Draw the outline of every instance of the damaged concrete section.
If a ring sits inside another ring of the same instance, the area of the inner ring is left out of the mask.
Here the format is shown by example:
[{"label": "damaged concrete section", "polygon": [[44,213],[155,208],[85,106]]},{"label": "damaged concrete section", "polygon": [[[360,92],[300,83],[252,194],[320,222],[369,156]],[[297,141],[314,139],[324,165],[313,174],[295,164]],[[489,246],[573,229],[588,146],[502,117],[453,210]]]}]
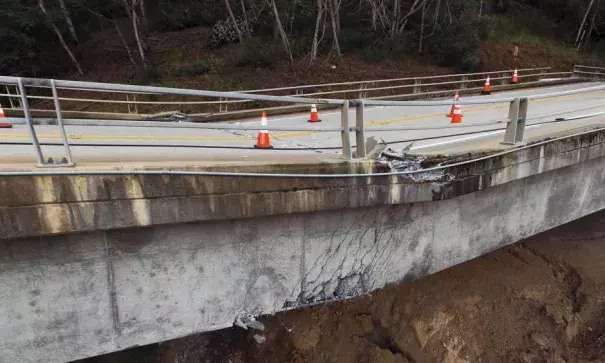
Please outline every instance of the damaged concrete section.
[{"label": "damaged concrete section", "polygon": [[[352,298],[395,284],[425,276],[605,208],[605,133],[596,131],[562,140],[554,140],[510,153],[441,169],[442,177],[421,179],[407,176],[385,176],[328,179],[236,178],[180,176],[119,176],[8,178],[0,180],[3,257],[0,261],[0,362],[32,361],[57,362],[77,359],[239,324],[262,332],[253,317],[312,304]],[[390,170],[386,163],[297,166],[304,173]],[[272,167],[269,172],[286,171]]]}]

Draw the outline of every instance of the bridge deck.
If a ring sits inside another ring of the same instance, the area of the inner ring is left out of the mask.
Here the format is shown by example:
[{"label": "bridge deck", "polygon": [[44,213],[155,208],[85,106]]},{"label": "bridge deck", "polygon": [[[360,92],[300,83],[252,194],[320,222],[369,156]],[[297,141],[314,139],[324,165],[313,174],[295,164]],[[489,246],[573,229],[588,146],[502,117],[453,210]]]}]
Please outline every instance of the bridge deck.
[{"label": "bridge deck", "polygon": [[[315,163],[340,161],[340,134],[336,132],[272,132],[272,143],[276,150],[253,150],[257,131],[248,131],[96,126],[67,126],[66,131],[69,136],[75,161],[82,167],[188,167],[235,163],[239,164],[270,163]],[[463,106],[464,120],[462,126],[451,125],[445,115],[448,107],[439,106],[421,107],[367,107],[365,113],[366,136],[384,140],[394,149],[402,149],[410,144],[409,140],[426,139],[414,142],[410,152],[422,154],[450,154],[489,150],[500,150],[511,147],[500,144],[503,138],[505,123],[470,127],[466,126],[507,119],[508,104]],[[531,101],[529,107],[526,140],[530,142],[563,132],[569,132],[580,128],[605,124],[605,117],[599,116],[557,123],[543,123],[561,117],[573,117],[605,111],[605,104],[601,101],[605,91],[547,98]],[[35,167],[35,153],[24,125],[18,125],[11,129],[0,129],[0,169],[31,169]],[[45,156],[60,160],[64,154],[62,146],[52,145],[60,142],[58,126],[40,125],[36,128]],[[493,94],[492,98],[514,95],[544,94],[594,86],[594,82],[574,84]],[[269,121],[269,126],[309,127],[306,114],[273,117]],[[323,122],[316,127],[340,127],[340,112],[328,111],[321,114]],[[445,129],[387,131],[374,131],[382,127],[396,127],[400,126],[419,128],[445,126]],[[233,123],[259,125],[259,120],[238,120]],[[356,116],[351,109],[350,119],[352,125]]]}]

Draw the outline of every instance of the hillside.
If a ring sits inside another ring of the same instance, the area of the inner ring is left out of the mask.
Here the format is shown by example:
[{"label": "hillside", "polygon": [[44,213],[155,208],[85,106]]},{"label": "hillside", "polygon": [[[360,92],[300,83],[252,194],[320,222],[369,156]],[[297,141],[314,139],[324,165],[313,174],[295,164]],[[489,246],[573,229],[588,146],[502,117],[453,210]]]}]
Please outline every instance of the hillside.
[{"label": "hillside", "polygon": [[[6,50],[0,53],[0,70],[4,74],[224,90],[268,88],[279,86],[450,73],[461,71],[484,71],[518,67],[552,66],[557,70],[570,70],[574,63],[601,64],[601,45],[598,29],[602,15],[599,5],[587,7],[581,2],[567,2],[567,7],[536,5],[531,1],[472,0],[452,3],[440,0],[365,0],[355,1],[311,0],[254,2],[245,0],[164,1],[160,0],[114,0],[103,3],[92,1],[44,0],[46,13],[24,1],[17,10],[15,3],[3,10],[8,20],[0,28],[0,37]],[[578,44],[573,37],[579,27],[588,27],[589,31]],[[515,46],[519,47],[519,58],[512,57]],[[229,3],[232,17],[226,9]]]}]

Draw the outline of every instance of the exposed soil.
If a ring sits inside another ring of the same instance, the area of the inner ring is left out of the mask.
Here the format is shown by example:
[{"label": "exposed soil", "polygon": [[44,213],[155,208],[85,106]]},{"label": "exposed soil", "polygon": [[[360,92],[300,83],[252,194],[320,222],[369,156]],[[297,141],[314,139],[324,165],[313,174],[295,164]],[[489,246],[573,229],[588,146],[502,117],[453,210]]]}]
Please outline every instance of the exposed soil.
[{"label": "exposed soil", "polygon": [[[307,59],[298,59],[293,66],[285,61],[277,62],[273,69],[247,66],[238,67],[232,65],[232,61],[241,49],[239,44],[226,45],[218,49],[212,49],[209,44],[209,28],[199,27],[170,32],[153,34],[150,42],[152,46],[151,62],[161,74],[173,66],[185,65],[212,57],[216,60],[216,67],[209,73],[176,77],[162,76],[153,83],[173,85],[177,83],[183,87],[192,87],[208,89],[251,89],[374,79],[382,79],[412,76],[427,76],[456,73],[455,69],[436,66],[427,57],[404,55],[398,60],[385,59],[379,62],[369,62],[361,60],[354,52],[345,55],[341,61],[320,58],[314,66],[309,67]],[[537,44],[527,45],[508,42],[486,42],[481,49],[479,71],[489,71],[507,69],[517,66],[521,68],[550,66],[555,69],[570,70],[574,62],[548,46]],[[91,50],[82,61],[87,71],[85,76],[81,77],[70,73],[70,78],[107,82],[123,82],[129,80],[124,78],[132,74],[132,66],[126,52],[122,50],[114,29],[109,29],[94,35],[82,48]],[[519,57],[516,63],[513,57],[514,45],[520,45]]]},{"label": "exposed soil", "polygon": [[[448,363],[487,362],[605,362],[605,212],[601,212],[469,262],[409,284],[404,284],[355,300],[293,311],[262,319],[267,328],[265,332],[249,332],[236,328],[140,348],[87,361],[87,363],[156,362],[166,363],[221,362],[336,362],[401,363],[437,362]],[[254,337],[265,336],[266,342],[258,344]]]},{"label": "exposed soil", "polygon": [[[570,55],[568,50],[561,47],[553,48],[547,46],[524,44],[520,45],[512,42],[506,42],[502,43],[486,43],[481,47],[480,56],[481,69],[489,71],[517,68],[523,68],[552,67],[552,71],[564,71],[569,72],[579,60],[580,56],[574,53]],[[519,54],[517,60],[512,56],[515,45],[519,45]]]}]

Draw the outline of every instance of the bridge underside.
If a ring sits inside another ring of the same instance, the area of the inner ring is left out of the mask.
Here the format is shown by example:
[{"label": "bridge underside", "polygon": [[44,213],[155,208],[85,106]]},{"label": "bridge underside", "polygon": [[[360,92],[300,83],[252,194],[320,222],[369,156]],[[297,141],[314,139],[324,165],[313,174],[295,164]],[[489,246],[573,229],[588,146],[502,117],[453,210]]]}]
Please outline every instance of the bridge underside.
[{"label": "bridge underside", "polygon": [[[360,194],[365,201],[347,200],[349,207],[334,211],[335,205],[321,209],[319,204],[302,206],[306,200],[299,193],[323,193],[325,200],[342,197],[343,190],[325,185],[322,190],[293,190],[281,196],[290,202],[290,214],[267,210],[253,218],[206,220],[185,219],[188,213],[194,215],[203,205],[180,206],[184,224],[168,218],[167,201],[147,201],[147,208],[156,208],[154,213],[146,214],[134,208],[130,216],[140,226],[112,224],[82,207],[69,209],[72,220],[88,221],[90,228],[52,236],[49,232],[28,230],[26,220],[0,218],[7,235],[23,236],[2,241],[4,253],[0,265],[0,362],[41,361],[67,361],[231,326],[238,317],[273,313],[314,303],[355,297],[398,282],[407,281],[448,268],[506,245],[605,208],[605,152],[603,131],[596,131],[590,134],[529,148],[496,161],[485,161],[483,173],[468,166],[466,177],[449,182],[412,183],[395,178],[399,184],[383,185],[375,181],[375,188]],[[114,202],[116,216],[120,216],[119,202]],[[45,208],[41,207],[38,219],[44,219]],[[265,196],[266,202],[275,204],[276,200]]]}]

